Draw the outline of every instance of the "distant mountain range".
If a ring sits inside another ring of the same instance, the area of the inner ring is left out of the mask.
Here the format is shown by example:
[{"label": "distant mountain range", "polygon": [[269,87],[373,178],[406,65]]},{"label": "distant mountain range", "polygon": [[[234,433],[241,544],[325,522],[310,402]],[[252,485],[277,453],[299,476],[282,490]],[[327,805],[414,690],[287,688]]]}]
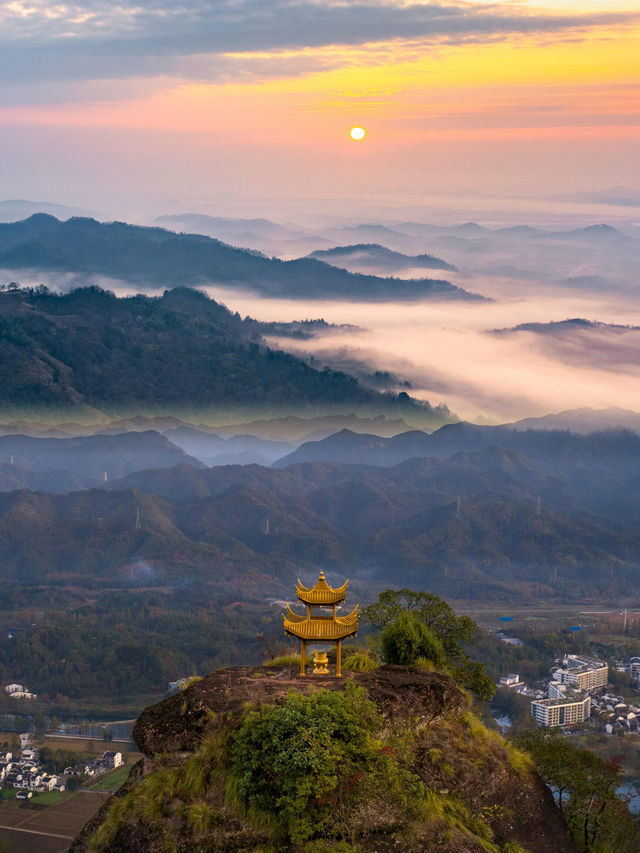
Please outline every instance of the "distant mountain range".
[{"label": "distant mountain range", "polygon": [[417,430],[411,431],[388,438],[371,435],[357,434],[345,429],[322,440],[304,443],[296,450],[273,464],[280,468],[307,462],[337,462],[392,467],[414,458],[434,457],[447,460],[459,453],[474,453],[498,447],[525,455],[534,462],[552,466],[555,470],[580,479],[583,485],[596,494],[607,482],[611,487],[625,479],[640,474],[640,434],[626,430],[613,430],[582,435],[567,431],[515,429],[509,426],[478,426],[467,423],[447,424],[430,434]]},{"label": "distant mountain range", "polygon": [[339,267],[343,267],[352,271],[367,271],[371,269],[382,271],[396,271],[410,269],[440,269],[450,271],[456,271],[456,267],[439,258],[429,254],[409,255],[394,251],[375,243],[362,243],[354,245],[335,247],[331,249],[316,250],[308,256]]},{"label": "distant mountain range", "polygon": [[323,568],[376,584],[407,585],[460,597],[474,595],[511,600],[524,594],[536,597],[618,595],[635,582],[640,564],[640,479],[629,465],[627,477],[621,478],[613,454],[604,455],[591,479],[600,483],[599,491],[587,490],[578,463],[563,470],[508,449],[494,448],[457,454],[449,459],[411,459],[389,468],[318,462],[272,469],[249,465],[200,470],[189,465],[135,473],[98,489],[59,496],[25,491],[0,494],[0,558],[5,578],[50,584],[58,577],[79,585],[108,584],[128,565],[147,560],[163,567],[156,583],[184,577],[186,563],[190,579],[206,578],[217,584],[262,578],[275,593],[299,574]]},{"label": "distant mountain range", "polygon": [[36,438],[23,435],[0,436],[0,492],[24,488],[55,492],[69,491],[89,488],[103,483],[107,480],[120,478],[135,471],[151,468],[167,468],[183,463],[198,467],[205,467],[196,457],[190,456],[164,436],[152,431],[70,438]]},{"label": "distant mountain range", "polygon": [[412,299],[482,299],[442,279],[390,279],[352,274],[310,258],[286,261],[266,257],[257,252],[236,248],[206,236],[178,234],[159,228],[141,227],[118,222],[102,223],[86,218],[72,218],[64,222],[46,214],[36,214],[23,221],[0,225],[0,270],[64,271],[117,278],[155,288],[180,285],[195,286],[214,283],[247,289],[271,296],[306,299],[330,298],[363,300]]},{"label": "distant mountain range", "polygon": [[569,430],[576,433],[585,434],[607,430],[625,429],[640,433],[640,413],[619,408],[594,409],[587,407],[564,411],[559,413],[522,419],[509,425],[518,430]]},{"label": "distant mountain range", "polygon": [[379,242],[401,235],[424,238],[425,239],[443,235],[467,239],[475,239],[483,237],[494,237],[520,239],[525,238],[559,240],[628,239],[624,233],[614,227],[604,223],[563,230],[552,230],[523,225],[495,228],[486,227],[474,222],[468,222],[456,225],[437,225],[413,222],[395,222],[387,225],[372,223],[361,223],[357,225],[328,228],[321,232],[324,237],[340,238],[350,234],[360,236],[363,241]]},{"label": "distant mountain range", "polygon": [[214,216],[192,213],[159,216],[153,221],[162,227],[207,235],[235,245],[244,245],[253,246],[256,240],[268,240],[291,241],[305,237],[308,233],[307,229],[280,224],[264,218],[235,218]]},{"label": "distant mountain range", "polygon": [[303,440],[314,440],[325,437],[345,428],[360,432],[389,436],[408,431],[409,425],[401,418],[390,418],[383,414],[372,417],[363,417],[353,414],[334,413],[304,417],[291,415],[229,424],[225,416],[214,424],[199,422],[195,416],[192,421],[171,415],[136,415],[109,421],[104,418],[92,423],[84,423],[56,420],[55,425],[33,420],[8,420],[0,426],[0,435],[26,434],[36,437],[49,437],[66,438],[85,435],[122,433],[132,431],[155,431],[165,434],[178,435],[182,429],[193,430],[200,435],[227,439],[242,436],[265,439],[270,442],[299,444]]},{"label": "distant mountain range", "polygon": [[592,330],[633,331],[635,332],[640,331],[640,326],[613,324],[589,320],[582,318],[572,318],[561,321],[523,323],[510,328],[498,329],[492,330],[493,334],[510,334],[523,331],[528,332],[533,332],[537,334],[554,334],[561,332],[579,330]]},{"label": "distant mountain range", "polygon": [[576,193],[565,198],[576,201],[627,207],[640,207],[640,191],[630,188],[622,186],[615,186],[602,190]]}]

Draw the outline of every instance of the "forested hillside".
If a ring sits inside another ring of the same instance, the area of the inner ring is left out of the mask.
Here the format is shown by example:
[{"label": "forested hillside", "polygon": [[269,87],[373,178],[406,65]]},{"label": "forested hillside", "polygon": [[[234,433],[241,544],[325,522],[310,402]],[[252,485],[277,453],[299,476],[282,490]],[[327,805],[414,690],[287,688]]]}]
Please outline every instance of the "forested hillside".
[{"label": "forested hillside", "polygon": [[387,411],[397,416],[408,410],[424,416],[424,422],[442,423],[451,417],[447,410],[434,410],[427,404],[412,401],[407,395],[382,394],[362,387],[355,378],[338,371],[314,369],[299,358],[265,346],[254,321],[245,321],[202,293],[186,288],[173,289],[156,298],[138,295],[122,299],[97,288],[83,288],[60,296],[41,290],[10,289],[0,293],[0,404],[5,410],[57,406],[79,406],[102,410],[111,408],[195,410],[215,406],[263,411],[312,406]]},{"label": "forested hillside", "polygon": [[637,501],[638,485],[633,479],[620,491],[605,493],[598,508],[581,496],[582,483],[513,452],[488,450],[468,458],[411,460],[389,469],[322,463],[295,465],[279,471],[254,465],[199,470],[189,466],[136,473],[99,489],[62,495],[17,492],[0,494],[0,555],[7,579],[98,587],[125,583],[129,568],[147,560],[157,567],[149,574],[155,585],[185,578],[207,580],[222,589],[257,589],[265,577],[275,593],[286,590],[300,572],[315,572],[318,567],[377,583],[407,584],[463,598],[475,591],[493,597],[618,594],[635,579],[640,563],[640,527],[633,515],[618,513],[620,503]]}]

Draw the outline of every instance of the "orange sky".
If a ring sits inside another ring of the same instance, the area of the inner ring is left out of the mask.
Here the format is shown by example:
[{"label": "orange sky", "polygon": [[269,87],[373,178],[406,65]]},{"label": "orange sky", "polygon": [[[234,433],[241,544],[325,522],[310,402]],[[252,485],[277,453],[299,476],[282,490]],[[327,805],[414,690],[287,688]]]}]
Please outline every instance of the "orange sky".
[{"label": "orange sky", "polygon": [[[640,139],[640,14],[634,19],[637,3],[551,1],[547,3],[469,3],[448,7],[452,31],[350,44],[340,43],[340,32],[328,33],[324,44],[305,45],[311,34],[297,31],[291,45],[242,49],[202,53],[197,43],[185,58],[178,37],[173,54],[141,74],[133,60],[120,78],[83,68],[82,58],[56,80],[12,80],[0,110],[0,153],[14,162],[3,177],[6,196],[56,192],[57,200],[94,204],[85,175],[106,165],[112,198],[119,196],[112,182],[120,169],[123,199],[137,191],[186,201],[200,197],[203,182],[211,182],[219,193],[248,192],[249,181],[258,195],[300,196],[310,189],[321,192],[331,174],[347,193],[404,192],[407,187],[507,191],[513,187],[588,189],[615,183],[637,184],[638,158],[633,153]],[[36,1],[0,4],[16,28],[53,9],[70,9]],[[458,33],[457,9],[463,9],[462,23],[496,9],[515,14],[515,33],[492,18],[475,31]],[[86,23],[76,9],[50,51],[62,50]],[[347,130],[356,123],[368,129],[364,142],[351,142]],[[408,4],[381,2],[400,19]],[[66,139],[78,167],[61,156]],[[530,15],[538,16],[529,33],[526,23]],[[315,3],[330,13],[332,3]],[[361,14],[375,14],[373,2]],[[96,174],[96,195],[102,178]]]}]

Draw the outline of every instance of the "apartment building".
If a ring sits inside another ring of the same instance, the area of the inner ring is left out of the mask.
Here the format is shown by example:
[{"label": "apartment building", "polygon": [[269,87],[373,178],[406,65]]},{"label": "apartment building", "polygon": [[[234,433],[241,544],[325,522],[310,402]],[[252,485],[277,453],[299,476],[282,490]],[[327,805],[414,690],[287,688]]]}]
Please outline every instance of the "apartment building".
[{"label": "apartment building", "polygon": [[591,706],[591,696],[580,694],[570,690],[566,690],[557,697],[531,701],[531,715],[539,726],[550,727],[580,723],[589,719]]}]

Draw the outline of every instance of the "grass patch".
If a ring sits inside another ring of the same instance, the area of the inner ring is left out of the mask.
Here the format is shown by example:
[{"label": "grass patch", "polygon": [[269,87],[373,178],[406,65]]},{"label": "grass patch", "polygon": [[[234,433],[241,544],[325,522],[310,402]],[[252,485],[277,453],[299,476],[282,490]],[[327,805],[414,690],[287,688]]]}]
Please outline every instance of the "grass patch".
[{"label": "grass patch", "polygon": [[61,801],[64,796],[62,792],[56,790],[43,793],[34,793],[34,795],[30,802],[44,805],[53,805]]},{"label": "grass patch", "polygon": [[0,801],[11,800],[9,799],[15,799],[16,790],[7,788],[2,788],[0,791]]},{"label": "grass patch", "polygon": [[366,652],[356,652],[346,657],[343,666],[346,671],[367,672],[379,668],[380,664]]},{"label": "grass patch", "polygon": [[107,773],[102,775],[82,787],[87,790],[108,791],[113,792],[118,790],[125,782],[129,774],[131,767],[126,765],[122,765]]},{"label": "grass patch", "polygon": [[[294,666],[299,667],[301,658],[300,655],[284,655],[273,658],[263,664],[267,667]],[[311,665],[312,661],[311,658],[307,657],[306,665]]]},{"label": "grass patch", "polygon": [[202,681],[202,677],[195,675],[189,677],[180,685],[179,689],[180,693],[186,690],[195,684]]}]

